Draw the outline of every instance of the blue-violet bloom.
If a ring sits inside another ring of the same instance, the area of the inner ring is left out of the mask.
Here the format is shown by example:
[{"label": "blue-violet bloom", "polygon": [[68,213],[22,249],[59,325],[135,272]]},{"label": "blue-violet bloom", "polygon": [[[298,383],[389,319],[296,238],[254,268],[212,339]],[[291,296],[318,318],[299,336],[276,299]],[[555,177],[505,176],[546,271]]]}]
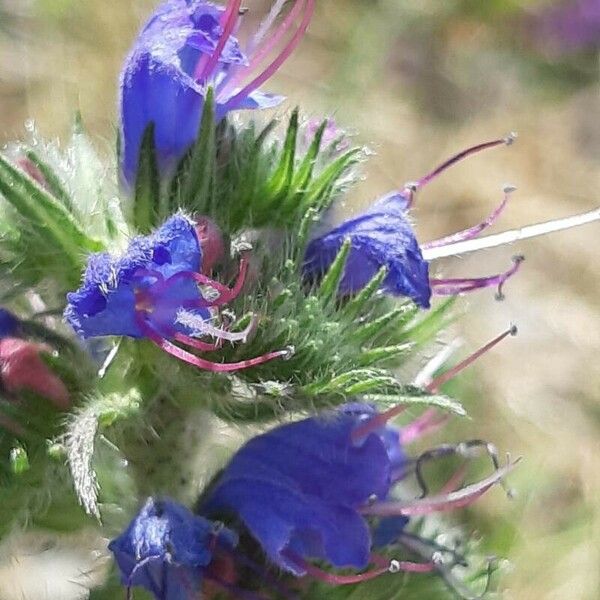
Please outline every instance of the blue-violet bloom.
[{"label": "blue-violet bloom", "polygon": [[[398,413],[397,409],[380,414],[369,405],[352,404],[332,412],[283,425],[250,440],[235,454],[200,507],[200,512],[206,516],[234,515],[241,520],[271,560],[281,568],[297,576],[309,575],[333,583],[352,583],[377,576],[391,569],[423,571],[434,569],[431,563],[390,562],[375,554],[370,524],[366,517],[405,517],[463,506],[482,494],[505,475],[512,465],[497,470],[491,477],[458,491],[415,500],[401,501],[391,496],[392,487],[407,475],[407,460],[401,445],[401,433],[386,425],[386,420]],[[377,568],[362,574],[346,576],[328,573],[311,564],[310,560],[321,560],[336,568],[352,568],[363,571],[372,562]],[[392,521],[397,533],[403,524]]]},{"label": "blue-violet bloom", "polygon": [[20,322],[18,318],[11,312],[3,308],[0,308],[0,338],[11,337],[17,337],[17,334],[20,328]]},{"label": "blue-violet bloom", "polygon": [[301,40],[312,18],[315,0],[294,0],[292,8],[278,26],[273,25],[284,3],[278,1],[257,33],[250,40],[244,51],[234,34],[241,20],[241,0],[230,0],[225,7],[203,0],[165,0],[155,11],[138,36],[124,65],[120,86],[122,173],[124,181],[130,186],[135,183],[143,134],[154,123],[154,139],[159,167],[162,173],[174,167],[184,155],[196,138],[208,87],[215,90],[216,117],[219,121],[231,110],[268,108],[280,104],[282,97],[261,93],[258,88],[272,76],[292,53]]},{"label": "blue-violet bloom", "polygon": [[[231,371],[256,365],[281,356],[288,356],[289,350],[276,351],[259,357],[236,363],[212,363],[189,352],[173,343],[178,342],[200,351],[211,351],[219,349],[224,341],[245,341],[254,324],[252,323],[242,332],[229,332],[210,323],[218,314],[218,308],[238,296],[243,286],[248,264],[245,257],[241,258],[238,278],[233,288],[229,288],[202,274],[203,251],[199,240],[197,225],[185,216],[178,214],[170,218],[152,234],[133,239],[123,256],[113,256],[104,252],[91,255],[79,289],[67,295],[66,320],[83,339],[104,336],[124,336],[149,339],[164,350],[182,360],[198,367],[214,371]],[[207,336],[217,339],[215,344],[201,339]]]},{"label": "blue-violet bloom", "polygon": [[220,548],[227,550],[234,548],[237,543],[236,535],[229,530],[192,513],[185,507],[170,500],[159,500],[150,498],[123,533],[108,545],[114,555],[124,584],[128,588],[141,587],[152,593],[156,600],[186,600],[193,597],[199,597],[204,576],[213,559],[215,552]]},{"label": "blue-violet bloom", "polygon": [[424,186],[450,166],[478,151],[511,142],[513,138],[509,137],[477,145],[452,157],[428,175],[398,191],[390,193],[377,201],[363,213],[312,239],[307,248],[304,266],[304,274],[307,280],[314,281],[322,277],[333,263],[345,240],[349,240],[351,245],[339,291],[343,295],[354,294],[366,286],[383,267],[387,271],[382,285],[385,292],[391,295],[411,298],[420,307],[428,309],[432,295],[454,295],[491,286],[497,286],[499,296],[506,280],[516,273],[523,257],[516,257],[513,266],[505,272],[487,277],[459,279],[430,279],[427,252],[440,247],[475,238],[497,220],[507,203],[513,188],[506,188],[503,201],[485,221],[468,229],[426,244],[419,244],[409,217],[409,210],[412,205],[416,191]]}]

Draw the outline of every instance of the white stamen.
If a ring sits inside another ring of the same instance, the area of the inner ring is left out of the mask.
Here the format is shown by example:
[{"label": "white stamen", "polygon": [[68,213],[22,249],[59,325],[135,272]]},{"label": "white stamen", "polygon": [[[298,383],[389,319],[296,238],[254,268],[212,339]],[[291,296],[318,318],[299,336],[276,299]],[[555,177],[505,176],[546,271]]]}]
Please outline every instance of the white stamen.
[{"label": "white stamen", "polygon": [[206,335],[219,339],[226,340],[233,342],[238,341],[245,343],[250,332],[254,328],[255,320],[253,319],[249,325],[242,332],[231,332],[214,326],[200,316],[181,308],[177,313],[176,322],[194,331],[193,337],[199,337]]},{"label": "white stamen", "polygon": [[262,22],[257,32],[249,43],[247,50],[247,54],[250,55],[261,42],[272,27],[277,17],[278,17],[287,1],[288,0],[277,0],[272,7],[269,13]]},{"label": "white stamen", "polygon": [[449,344],[445,346],[434,356],[426,364],[419,372],[413,381],[413,385],[416,387],[424,387],[430,383],[439,369],[445,365],[445,364],[455,351],[462,346],[463,342],[460,338],[456,338]]},{"label": "white stamen", "polygon": [[401,569],[401,566],[399,561],[395,559],[392,559],[389,564],[388,571],[393,574],[399,573]]},{"label": "white stamen", "polygon": [[445,246],[423,249],[423,257],[426,261],[430,261],[451,256],[497,247],[559,231],[566,230],[600,220],[600,207],[588,212],[565,218],[527,226],[517,229],[476,239],[449,244]]}]

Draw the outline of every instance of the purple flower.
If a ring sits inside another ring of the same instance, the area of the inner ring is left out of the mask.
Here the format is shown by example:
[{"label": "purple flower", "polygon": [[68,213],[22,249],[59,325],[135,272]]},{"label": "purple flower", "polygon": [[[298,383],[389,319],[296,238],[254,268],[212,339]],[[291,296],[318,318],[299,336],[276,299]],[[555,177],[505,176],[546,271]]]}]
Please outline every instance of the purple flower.
[{"label": "purple flower", "polygon": [[313,238],[307,247],[303,269],[305,278],[310,281],[319,280],[331,266],[346,240],[350,241],[351,246],[339,288],[340,295],[348,295],[356,293],[366,286],[383,267],[387,270],[382,286],[387,294],[411,298],[418,306],[428,309],[432,295],[454,295],[496,285],[500,296],[505,282],[518,270],[523,257],[516,257],[514,266],[502,273],[486,277],[458,279],[432,279],[429,275],[429,264],[427,253],[437,248],[472,239],[494,223],[506,205],[513,188],[506,188],[503,201],[486,220],[468,229],[423,245],[418,242],[409,218],[409,210],[414,200],[415,192],[452,165],[475,152],[502,144],[511,143],[512,137],[484,143],[467,149],[452,157],[429,174],[414,183],[409,184],[402,190],[386,195],[361,214],[344,222],[326,233]]},{"label": "purple flower", "polygon": [[[65,319],[82,338],[106,336],[126,336],[136,338],[148,338],[162,349],[180,359],[200,368],[215,371],[231,371],[249,367],[289,354],[289,350],[275,351],[259,357],[235,363],[214,363],[197,356],[173,343],[177,342],[201,351],[217,351],[224,341],[245,341],[254,324],[239,332],[230,332],[211,324],[218,315],[218,308],[236,298],[242,290],[248,265],[247,259],[242,257],[238,278],[233,288],[229,288],[201,273],[203,253],[198,235],[206,230],[184,216],[176,214],[150,235],[134,238],[124,254],[116,257],[104,252],[90,256],[81,287],[77,291],[68,294]],[[217,340],[214,344],[201,339],[208,336]],[[208,236],[204,241],[211,242],[212,236]],[[199,286],[204,286],[204,293]]]},{"label": "purple flower", "polygon": [[15,337],[18,332],[20,328],[20,322],[18,318],[12,313],[4,308],[0,308],[0,339],[7,337]]},{"label": "purple flower", "polygon": [[572,0],[549,6],[537,17],[536,30],[537,35],[551,45],[560,47],[563,51],[573,51],[588,49],[600,48],[600,0]]},{"label": "purple flower", "polygon": [[[132,185],[135,181],[143,135],[150,124],[154,124],[154,139],[160,170],[164,172],[175,166],[196,138],[208,87],[215,89],[216,116],[219,121],[231,110],[275,107],[283,98],[260,92],[258,88],[275,72],[294,50],[308,27],[314,8],[314,0],[296,0],[288,15],[278,27],[271,27],[281,8],[281,2],[276,2],[273,13],[269,15],[266,24],[251,41],[245,53],[233,33],[239,25],[241,0],[230,0],[225,8],[203,0],[166,0],[156,10],[139,35],[125,63],[121,79],[122,174],[126,183]],[[285,42],[286,33],[296,28],[290,41]]]},{"label": "purple flower", "polygon": [[[419,571],[433,570],[432,563],[397,562],[393,565],[373,552],[376,546],[390,543],[402,533],[407,517],[465,505],[481,495],[509,470],[510,466],[499,469],[489,478],[462,490],[415,500],[402,501],[395,498],[394,485],[407,475],[409,464],[402,445],[403,431],[385,425],[387,420],[399,412],[397,408],[382,414],[365,404],[352,404],[333,412],[278,427],[252,439],[235,454],[200,507],[201,513],[209,516],[232,515],[240,519],[271,560],[281,568],[297,576],[309,575],[333,583],[351,583],[374,577],[392,568]],[[329,574],[310,563],[318,559],[336,568],[353,568],[361,571],[373,562],[378,568],[359,575],[346,576]],[[375,542],[367,515],[382,518],[382,524],[375,529]]]},{"label": "purple flower", "polygon": [[156,600],[186,600],[199,594],[205,572],[218,548],[231,549],[237,544],[237,538],[233,532],[193,514],[185,507],[169,500],[157,500],[150,498],[124,532],[108,545],[114,555],[124,584],[128,588],[139,586],[152,593]]},{"label": "purple flower", "polygon": [[431,292],[428,263],[424,260],[407,213],[409,201],[402,193],[392,193],[378,201],[364,213],[343,223],[320,237],[313,239],[307,248],[304,267],[305,276],[310,279],[318,279],[329,268],[340,250],[345,239],[349,238],[352,244],[339,290],[342,295],[352,294],[363,288],[377,273],[383,265],[388,269],[383,285],[384,290],[393,295],[410,297],[421,307],[426,308],[430,306]]}]

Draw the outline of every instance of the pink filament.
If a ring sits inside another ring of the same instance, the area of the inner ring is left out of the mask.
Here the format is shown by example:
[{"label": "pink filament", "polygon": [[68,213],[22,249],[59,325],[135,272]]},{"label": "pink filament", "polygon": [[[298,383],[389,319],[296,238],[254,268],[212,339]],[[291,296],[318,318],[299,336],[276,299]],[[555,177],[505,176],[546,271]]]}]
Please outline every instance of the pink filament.
[{"label": "pink filament", "polygon": [[270,352],[258,357],[233,363],[216,363],[201,358],[177,346],[161,336],[147,321],[142,314],[138,313],[136,321],[138,326],[144,335],[150,339],[153,343],[166,352],[183,361],[199,368],[213,372],[230,372],[247,368],[263,364],[277,358],[289,356],[290,350],[288,349]]},{"label": "pink filament", "polygon": [[438,247],[475,238],[485,230],[494,224],[505,208],[507,204],[513,189],[511,188],[505,191],[503,200],[484,221],[472,227],[445,237],[423,244],[420,248],[425,249]]},{"label": "pink filament", "polygon": [[521,255],[513,258],[513,266],[505,272],[487,277],[475,278],[460,278],[438,279],[434,278],[430,279],[430,284],[434,295],[441,296],[456,295],[489,287],[496,286],[498,287],[497,295],[500,300],[502,297],[502,289],[507,280],[518,272],[524,259]]},{"label": "pink filament", "polygon": [[361,439],[373,432],[385,426],[388,421],[404,412],[409,407],[406,405],[397,405],[384,412],[377,415],[354,429],[351,435],[353,443],[359,443]]},{"label": "pink filament", "polygon": [[223,30],[216,47],[214,51],[210,56],[203,54],[196,67],[194,77],[198,81],[202,81],[207,78],[216,65],[226,44],[230,37],[237,22],[240,6],[242,0],[231,0],[221,18],[221,25]]},{"label": "pink filament", "polygon": [[256,77],[225,103],[225,110],[235,109],[238,103],[244,99],[266,81],[274,74],[293,52],[303,38],[310,23],[315,9],[315,0],[305,0],[305,10],[303,18],[297,30],[286,46],[282,49],[278,56],[269,64],[261,74]]},{"label": "pink filament", "polygon": [[443,385],[455,377],[479,358],[490,350],[510,335],[516,335],[517,331],[516,327],[512,326],[479,349],[454,367],[438,376],[426,386],[425,390],[432,394],[437,393]]},{"label": "pink filament", "polygon": [[422,415],[406,426],[402,427],[400,434],[400,442],[402,446],[412,443],[423,436],[438,430],[442,425],[446,423],[448,419],[448,415],[440,414],[438,410],[431,408],[424,412]]},{"label": "pink filament", "polygon": [[222,90],[222,94],[225,94],[227,89],[235,88],[236,84],[245,76],[253,71],[264,59],[280,41],[290,28],[292,24],[300,13],[305,3],[305,0],[297,0],[292,8],[277,29],[254,53],[249,65],[245,68],[241,70],[232,78],[227,83],[226,88]]},{"label": "pink filament", "polygon": [[416,516],[451,510],[472,504],[495,484],[500,482],[504,476],[509,473],[518,463],[519,459],[497,470],[490,476],[476,483],[466,486],[459,490],[407,502],[397,501],[385,501],[366,506],[361,509],[361,513],[365,515],[386,516]]},{"label": "pink filament", "polygon": [[455,471],[441,489],[440,493],[445,494],[453,492],[458,490],[464,480],[466,473],[467,469],[467,465],[463,464]]},{"label": "pink filament", "polygon": [[158,294],[174,282],[181,279],[191,279],[201,285],[206,285],[216,290],[220,294],[219,298],[209,302],[201,302],[200,305],[194,304],[195,307],[208,306],[214,307],[229,303],[239,295],[244,285],[248,269],[248,259],[245,257],[241,257],[238,276],[233,288],[229,288],[205,275],[191,271],[183,271],[175,274],[165,281],[161,281],[155,285],[159,286],[156,291]]},{"label": "pink filament", "polygon": [[[399,571],[418,573],[426,573],[434,571],[437,566],[432,562],[418,563],[411,561],[400,561],[396,560],[393,567]],[[391,572],[392,564],[390,560],[382,556],[371,554],[371,560],[373,563],[382,567],[386,566],[388,572]]]}]

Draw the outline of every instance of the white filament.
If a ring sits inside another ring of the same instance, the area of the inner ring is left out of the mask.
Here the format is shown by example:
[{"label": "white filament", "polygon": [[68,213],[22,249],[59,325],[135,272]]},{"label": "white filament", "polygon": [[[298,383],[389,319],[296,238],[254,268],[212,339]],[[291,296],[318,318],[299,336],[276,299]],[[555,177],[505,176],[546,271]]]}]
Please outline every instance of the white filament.
[{"label": "white filament", "polygon": [[600,207],[591,211],[565,218],[527,226],[521,228],[470,240],[453,243],[445,246],[423,249],[423,258],[428,261],[501,246],[550,233],[569,229],[600,220]]}]

